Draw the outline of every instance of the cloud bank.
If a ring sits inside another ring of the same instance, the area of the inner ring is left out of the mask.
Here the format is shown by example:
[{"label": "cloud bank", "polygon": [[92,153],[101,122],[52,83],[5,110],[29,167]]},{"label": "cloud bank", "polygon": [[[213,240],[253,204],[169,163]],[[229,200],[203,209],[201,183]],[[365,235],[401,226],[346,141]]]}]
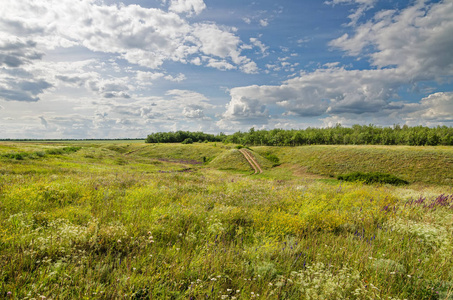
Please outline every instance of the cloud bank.
[{"label": "cloud bank", "polygon": [[[404,86],[411,85],[416,86],[419,82],[432,81],[442,82],[453,75],[453,25],[453,1],[444,1],[426,6],[424,1],[418,1],[413,5],[400,11],[392,10],[380,11],[375,14],[374,18],[355,27],[352,35],[346,34],[330,42],[330,46],[344,51],[346,55],[368,60],[373,68],[362,70],[352,70],[332,64],[311,72],[302,72],[299,76],[285,81],[280,85],[258,85],[239,87],[230,90],[231,98],[219,124],[256,124],[258,119],[261,124],[268,124],[272,118],[268,111],[277,107],[284,110],[283,115],[296,115],[302,117],[334,117],[339,120],[344,116],[372,114],[376,116],[392,113],[405,120],[413,120],[416,116],[426,123],[436,121],[451,122],[451,118],[445,117],[453,114],[451,93],[437,93],[425,98],[417,105],[398,100],[398,90]],[[373,5],[374,1],[354,1],[365,7]],[[335,4],[353,1],[339,0],[329,2]]]}]

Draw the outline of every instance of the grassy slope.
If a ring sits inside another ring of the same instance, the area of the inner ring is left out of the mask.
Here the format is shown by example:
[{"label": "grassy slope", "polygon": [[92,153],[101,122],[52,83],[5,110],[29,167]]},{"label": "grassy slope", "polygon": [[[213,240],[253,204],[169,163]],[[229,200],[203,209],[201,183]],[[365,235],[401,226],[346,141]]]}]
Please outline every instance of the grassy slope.
[{"label": "grassy slope", "polygon": [[234,170],[248,172],[253,170],[246,159],[240,151],[236,149],[232,149],[219,154],[215,159],[210,162],[209,167],[221,170]]},{"label": "grassy slope", "polygon": [[397,146],[304,146],[300,147],[257,147],[253,149],[258,153],[265,152],[270,152],[278,156],[283,164],[304,166],[308,172],[325,176],[335,176],[346,173],[358,171],[365,172],[378,172],[389,173],[400,177],[410,182],[421,182],[435,184],[451,185],[453,182],[453,148],[449,147],[419,147]]},{"label": "grassy slope", "polygon": [[[258,299],[348,298],[445,299],[453,287],[453,262],[450,257],[453,247],[452,209],[438,204],[434,210],[418,204],[406,205],[406,200],[425,196],[428,202],[452,191],[444,186],[434,186],[438,177],[443,185],[444,177],[434,172],[444,171],[451,154],[451,148],[346,147],[254,148],[255,152],[274,151],[284,165],[265,171],[273,176],[250,176],[240,173],[214,170],[213,165],[192,165],[185,161],[234,153],[218,144],[169,145],[150,145],[135,143],[91,143],[74,153],[19,160],[0,158],[0,298],[6,298],[9,291],[14,298],[90,299],[186,299],[191,298]],[[333,181],[328,183],[305,176],[293,176],[294,166],[305,165],[308,171],[329,175],[333,162],[348,172],[362,164],[382,164],[390,173],[403,172],[398,164],[407,165],[419,156],[426,158],[418,161],[430,166],[432,187],[416,187],[366,186]],[[38,151],[49,144],[12,144],[6,150],[0,142],[0,151]],[[191,166],[193,173],[175,172]],[[167,157],[171,162],[156,160]],[[392,162],[390,153],[397,153]],[[49,147],[63,147],[64,143]]]}]

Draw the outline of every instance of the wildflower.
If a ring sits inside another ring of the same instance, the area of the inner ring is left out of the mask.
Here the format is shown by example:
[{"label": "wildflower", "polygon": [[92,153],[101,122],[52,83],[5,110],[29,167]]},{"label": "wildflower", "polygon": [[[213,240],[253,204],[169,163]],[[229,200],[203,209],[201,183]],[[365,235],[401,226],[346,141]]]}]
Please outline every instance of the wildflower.
[{"label": "wildflower", "polygon": [[239,293],[240,291],[241,290],[236,290],[236,293]]},{"label": "wildflower", "polygon": [[7,294],[8,297],[12,296],[12,292],[10,291],[8,291]]},{"label": "wildflower", "polygon": [[121,240],[120,239],[116,242],[121,243]]},{"label": "wildflower", "polygon": [[231,289],[227,289],[228,292],[231,292],[233,290]]},{"label": "wildflower", "polygon": [[211,281],[216,281],[218,279],[214,278],[211,278]]}]

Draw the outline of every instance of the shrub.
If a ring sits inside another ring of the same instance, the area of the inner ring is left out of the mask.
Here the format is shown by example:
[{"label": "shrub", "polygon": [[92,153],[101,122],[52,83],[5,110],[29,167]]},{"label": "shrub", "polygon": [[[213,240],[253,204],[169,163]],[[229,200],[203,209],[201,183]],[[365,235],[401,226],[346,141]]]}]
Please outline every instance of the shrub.
[{"label": "shrub", "polygon": [[24,156],[23,158],[23,154],[19,153],[18,153],[14,155],[14,159],[19,160],[23,160]]},{"label": "shrub", "polygon": [[6,153],[8,154],[3,154],[2,157],[9,158],[9,159],[22,160],[29,155],[26,153]]},{"label": "shrub", "polygon": [[181,143],[184,144],[193,144],[193,140],[191,138],[187,138]]},{"label": "shrub", "polygon": [[367,184],[378,183],[383,183],[395,185],[401,185],[408,184],[408,182],[393,175],[389,174],[382,173],[376,172],[365,173],[361,172],[355,172],[347,174],[337,176],[338,180],[341,180],[354,182],[358,181],[363,182]]},{"label": "shrub", "polygon": [[58,148],[50,149],[46,150],[46,153],[52,155],[63,155],[61,154],[76,152],[82,148],[80,147],[65,147],[63,148]]},{"label": "shrub", "polygon": [[267,152],[261,155],[265,156],[264,157],[273,163],[273,166],[276,166],[280,165],[280,161],[278,157],[276,155],[269,152]]},{"label": "shrub", "polygon": [[65,147],[61,150],[63,150],[63,152],[68,153],[76,152],[82,148],[80,147]]}]

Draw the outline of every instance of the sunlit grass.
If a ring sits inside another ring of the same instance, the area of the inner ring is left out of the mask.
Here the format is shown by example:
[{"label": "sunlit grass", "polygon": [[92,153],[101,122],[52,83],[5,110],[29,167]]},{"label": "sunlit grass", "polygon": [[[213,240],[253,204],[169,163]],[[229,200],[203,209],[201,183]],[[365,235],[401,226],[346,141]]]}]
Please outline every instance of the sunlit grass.
[{"label": "sunlit grass", "polygon": [[28,299],[44,297],[55,299],[201,299],[380,299],[449,299],[453,293],[453,263],[451,258],[453,249],[453,200],[451,188],[420,183],[407,186],[367,185],[306,176],[300,177],[284,165],[257,176],[214,169],[210,164],[195,164],[191,161],[203,156],[203,150],[210,155],[225,153],[230,149],[215,150],[221,145],[182,145],[175,147],[149,150],[147,145],[110,144],[85,145],[77,152],[26,160],[0,159],[0,298]]}]

